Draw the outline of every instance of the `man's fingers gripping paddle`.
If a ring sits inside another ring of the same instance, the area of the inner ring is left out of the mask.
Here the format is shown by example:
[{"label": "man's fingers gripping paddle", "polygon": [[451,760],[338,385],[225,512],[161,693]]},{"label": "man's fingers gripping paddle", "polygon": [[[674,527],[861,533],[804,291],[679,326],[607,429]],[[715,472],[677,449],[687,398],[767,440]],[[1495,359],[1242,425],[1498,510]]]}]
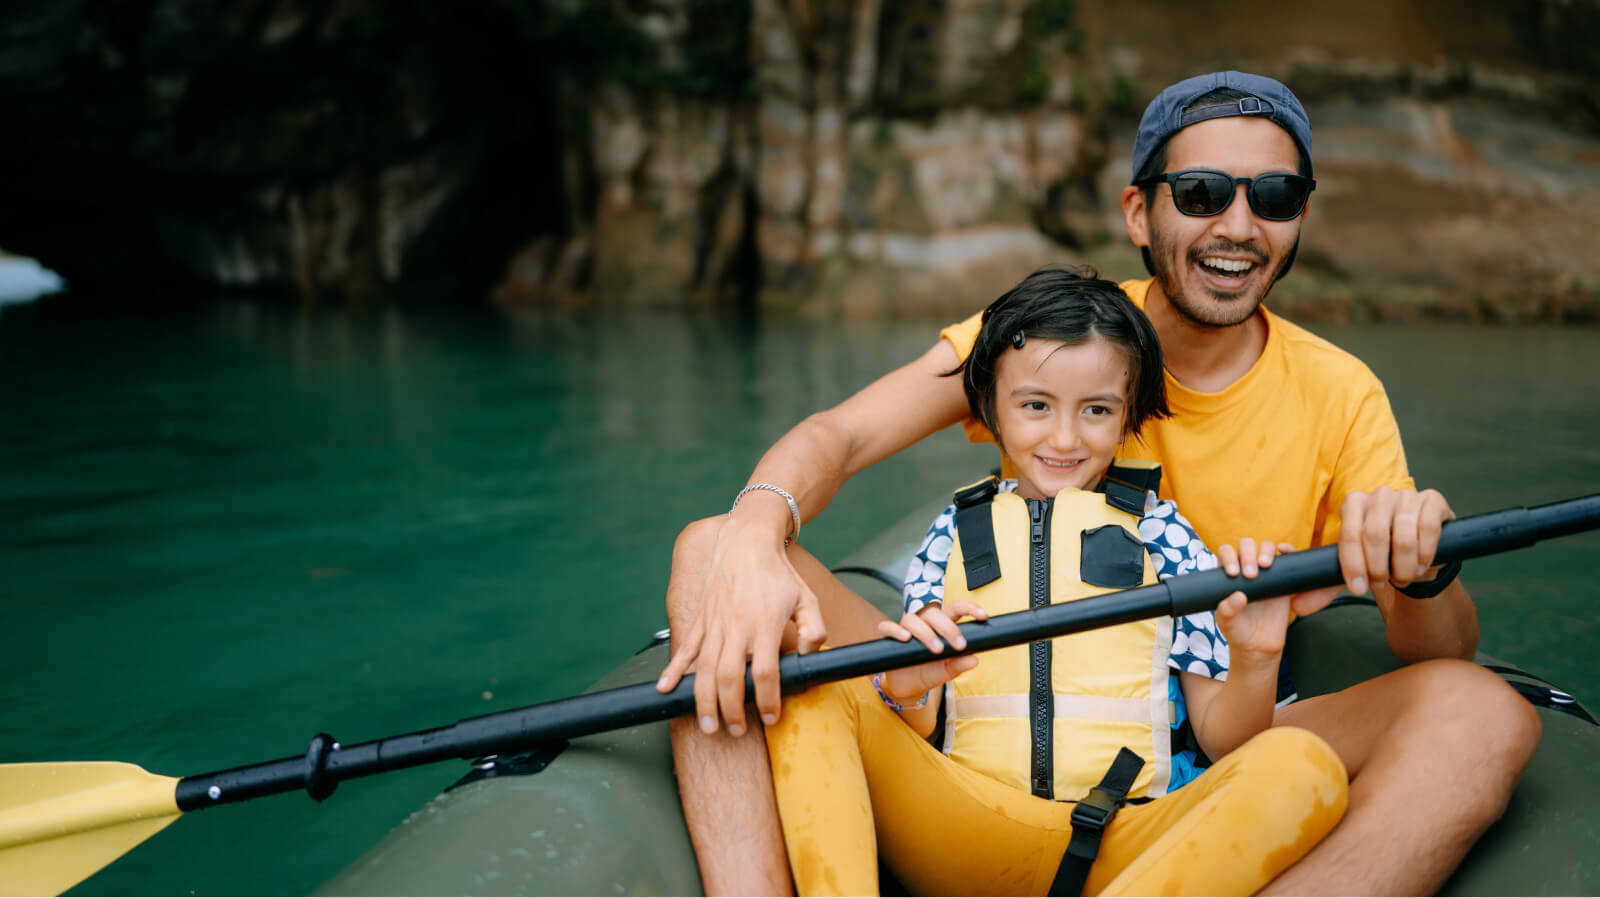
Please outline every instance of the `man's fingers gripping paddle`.
[{"label": "man's fingers gripping paddle", "polygon": [[657,691],[664,693],[671,692],[694,663],[699,654],[704,638],[704,620],[702,616],[689,628],[686,634],[671,633],[672,649],[673,653],[656,684]]}]

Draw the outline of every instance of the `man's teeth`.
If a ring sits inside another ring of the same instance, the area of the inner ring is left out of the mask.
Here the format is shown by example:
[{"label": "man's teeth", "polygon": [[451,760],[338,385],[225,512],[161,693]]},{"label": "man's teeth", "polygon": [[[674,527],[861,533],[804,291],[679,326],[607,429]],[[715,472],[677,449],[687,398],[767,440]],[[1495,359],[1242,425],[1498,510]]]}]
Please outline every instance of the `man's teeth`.
[{"label": "man's teeth", "polygon": [[1245,260],[1238,260],[1211,258],[1201,259],[1202,264],[1222,272],[1238,274],[1253,268],[1255,263]]}]

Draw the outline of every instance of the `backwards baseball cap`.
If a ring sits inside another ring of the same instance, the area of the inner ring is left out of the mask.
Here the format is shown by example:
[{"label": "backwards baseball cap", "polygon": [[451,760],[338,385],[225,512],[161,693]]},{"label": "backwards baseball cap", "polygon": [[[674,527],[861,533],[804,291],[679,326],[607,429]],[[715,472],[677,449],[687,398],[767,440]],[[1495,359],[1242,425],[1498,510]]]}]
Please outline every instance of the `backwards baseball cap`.
[{"label": "backwards baseball cap", "polygon": [[[1133,180],[1137,180],[1139,174],[1159,147],[1180,130],[1196,123],[1222,117],[1255,116],[1269,119],[1287,131],[1305,157],[1308,177],[1312,175],[1310,168],[1312,137],[1309,119],[1301,103],[1285,85],[1268,77],[1235,71],[1224,71],[1189,78],[1166,88],[1147,106],[1138,128],[1133,153]],[[1202,95],[1219,88],[1230,88],[1249,95],[1235,102],[1187,111],[1183,111]]]}]

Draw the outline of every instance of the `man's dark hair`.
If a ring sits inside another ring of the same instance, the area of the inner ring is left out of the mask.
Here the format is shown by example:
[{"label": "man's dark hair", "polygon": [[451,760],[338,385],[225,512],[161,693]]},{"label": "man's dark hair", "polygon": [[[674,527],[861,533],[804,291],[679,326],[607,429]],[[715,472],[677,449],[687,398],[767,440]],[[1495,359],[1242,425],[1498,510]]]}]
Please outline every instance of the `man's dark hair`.
[{"label": "man's dark hair", "polygon": [[1099,338],[1111,342],[1129,363],[1128,403],[1123,436],[1136,436],[1148,419],[1170,417],[1163,375],[1163,360],[1158,338],[1148,318],[1114,282],[1100,279],[1093,269],[1048,268],[1036,272],[991,303],[983,313],[981,330],[967,359],[947,375],[961,375],[971,414],[999,438],[996,420],[996,374],[999,358],[1015,345],[1019,333],[1027,340],[1054,340],[1074,347]]},{"label": "man's dark hair", "polygon": [[[1212,90],[1198,97],[1181,111],[1183,112],[1234,104],[1253,95],[1235,88],[1221,87]],[[1168,161],[1168,148],[1172,137],[1168,137],[1153,151],[1143,167],[1135,174],[1135,183],[1145,182],[1166,172]],[[1305,152],[1297,143],[1297,156],[1298,174],[1309,177],[1311,170],[1310,161]],[[1159,183],[1147,183],[1141,188],[1147,209],[1152,208]],[[1141,247],[1141,254],[1147,271],[1152,275],[1156,274],[1152,256],[1148,247]],[[1287,273],[1287,264],[1278,276]]]}]

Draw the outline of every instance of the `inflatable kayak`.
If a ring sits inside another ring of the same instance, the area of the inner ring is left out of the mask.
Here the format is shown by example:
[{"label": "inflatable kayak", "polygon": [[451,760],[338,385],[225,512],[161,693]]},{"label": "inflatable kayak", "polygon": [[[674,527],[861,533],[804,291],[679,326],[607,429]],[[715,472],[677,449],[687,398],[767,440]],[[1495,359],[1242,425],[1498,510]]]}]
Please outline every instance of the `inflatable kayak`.
[{"label": "inflatable kayak", "polygon": [[[701,894],[701,884],[679,803],[664,721],[553,744],[533,752],[482,759],[468,774],[417,811],[318,892],[326,895]],[[1589,710],[1567,693],[1529,673],[1480,654],[1478,659],[1538,706],[1544,731],[1541,743],[1504,817],[1481,838],[1441,895],[1600,894],[1600,860],[1592,850],[1600,841],[1600,785],[1587,773],[1600,753],[1600,726]],[[1335,691],[1401,666],[1386,645],[1381,618],[1370,601],[1347,599],[1290,627],[1288,655],[1300,696]],[[889,614],[899,614],[899,580],[941,501],[913,513],[851,555],[835,572],[851,587]],[[601,689],[654,680],[669,659],[664,631],[592,688]]]}]

